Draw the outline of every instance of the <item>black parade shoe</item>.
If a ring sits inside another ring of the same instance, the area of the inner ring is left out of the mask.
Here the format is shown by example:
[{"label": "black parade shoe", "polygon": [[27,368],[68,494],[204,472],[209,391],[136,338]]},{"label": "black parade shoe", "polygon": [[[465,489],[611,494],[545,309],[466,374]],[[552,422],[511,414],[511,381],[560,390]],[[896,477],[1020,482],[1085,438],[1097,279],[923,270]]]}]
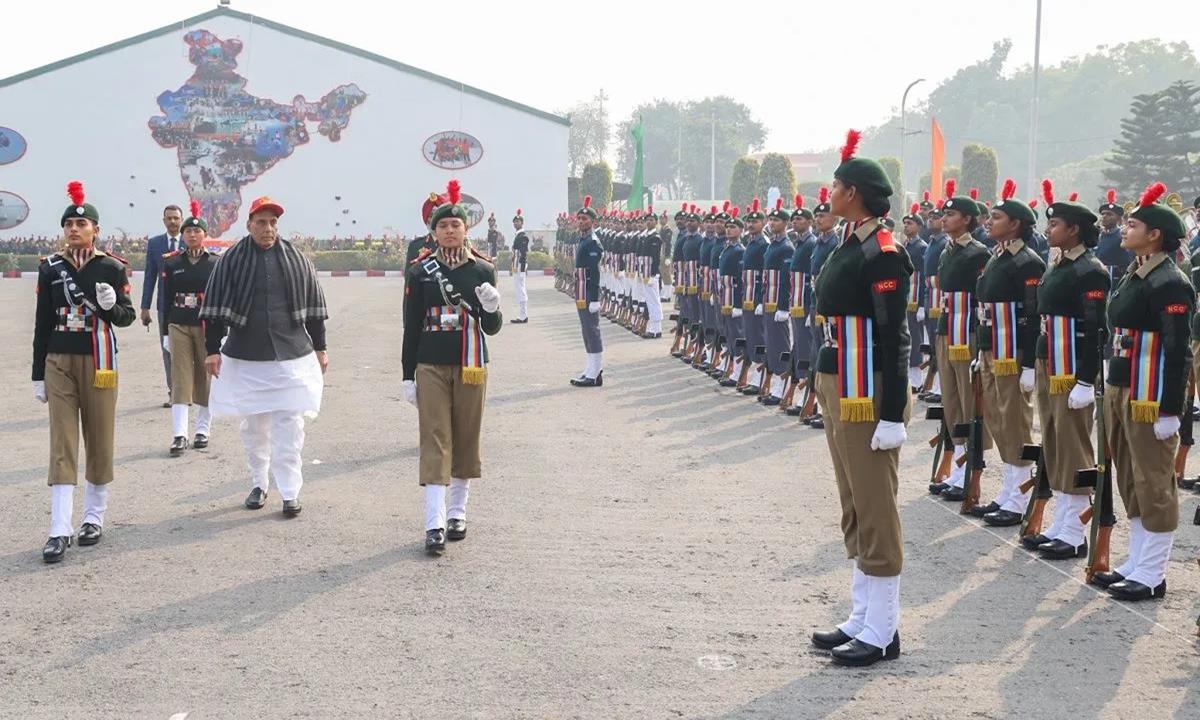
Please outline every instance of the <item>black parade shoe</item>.
[{"label": "black parade shoe", "polygon": [[987,525],[997,527],[1008,527],[1018,525],[1023,521],[1023,514],[1001,509],[983,516],[983,520]]},{"label": "black parade shoe", "polygon": [[985,506],[975,506],[969,510],[969,514],[977,518],[982,518],[986,515],[993,513],[999,510],[1000,508],[999,504],[994,501]]},{"label": "black parade shoe", "polygon": [[192,445],[193,448],[198,449],[203,449],[208,447],[209,440],[207,435],[201,433],[197,433],[194,438]]},{"label": "black parade shoe", "polygon": [[812,420],[806,424],[812,429],[819,430],[823,430],[825,426],[821,415],[817,415],[812,418]]},{"label": "black parade shoe", "polygon": [[1038,546],[1037,550],[1044,559],[1057,560],[1073,559],[1087,556],[1087,550],[1088,548],[1086,540],[1078,546],[1073,546],[1059,539],[1055,539]]},{"label": "black parade shoe", "polygon": [[777,406],[781,404],[782,400],[783,399],[772,396],[766,396],[762,401],[763,406]]},{"label": "black parade shoe", "polygon": [[929,494],[934,495],[940,495],[944,491],[950,487],[946,482],[929,483],[928,488]]},{"label": "black parade shoe", "polygon": [[68,536],[49,537],[42,551],[42,558],[45,563],[51,564],[56,563],[61,561],[65,555],[66,549],[72,544],[72,538]]},{"label": "black parade shoe", "polygon": [[603,387],[603,371],[601,371],[596,378],[590,378],[586,377],[572,379],[570,382],[571,385],[577,387]]},{"label": "black parade shoe", "polygon": [[924,401],[928,404],[938,405],[942,403],[942,398],[941,394],[931,392],[927,393]]},{"label": "black parade shoe", "polygon": [[77,543],[81,546],[88,546],[95,545],[99,543],[103,534],[101,526],[93,523],[83,523],[77,536]]},{"label": "black parade shoe", "polygon": [[244,502],[244,506],[248,509],[256,510],[264,507],[267,496],[267,492],[257,486],[252,489]]},{"label": "black parade shoe", "polygon": [[1036,551],[1039,546],[1050,542],[1049,538],[1039,532],[1038,534],[1024,536],[1020,540],[1021,545],[1027,550],[1032,551]]},{"label": "black parade shoe", "polygon": [[719,385],[722,387],[732,388],[737,386],[737,380],[732,378],[720,380]]},{"label": "black parade shoe", "polygon": [[801,415],[803,408],[802,406],[793,406],[785,409],[786,415],[793,417],[797,417]]},{"label": "black parade shoe", "polygon": [[941,492],[940,496],[942,500],[949,502],[961,502],[965,497],[965,488],[950,486]]},{"label": "black parade shoe", "polygon": [[1115,599],[1125,601],[1138,601],[1152,599],[1160,599],[1165,596],[1166,588],[1166,581],[1164,580],[1157,586],[1153,588],[1138,582],[1126,579],[1109,585],[1107,589],[1110,595]]},{"label": "black parade shoe", "polygon": [[1103,588],[1107,588],[1114,584],[1122,582],[1126,579],[1120,572],[1111,571],[1113,572],[1098,572],[1093,575],[1089,582],[1092,585]]},{"label": "black parade shoe", "polygon": [[855,639],[831,650],[831,658],[835,664],[854,667],[865,667],[873,664],[881,660],[893,660],[899,657],[900,651],[900,640],[897,632],[886,648],[879,648]]},{"label": "black parade shoe", "polygon": [[425,544],[425,549],[426,553],[432,555],[439,556],[445,551],[446,537],[445,529],[434,529],[426,531]]},{"label": "black parade shoe", "polygon": [[452,519],[447,520],[446,539],[452,541],[458,541],[464,539],[467,533],[467,524],[465,519]]},{"label": "black parade shoe", "polygon": [[850,642],[853,638],[836,627],[834,629],[826,631],[817,631],[812,634],[811,641],[813,645],[823,650],[830,650]]},{"label": "black parade shoe", "polygon": [[298,498],[296,499],[288,500],[284,500],[282,506],[282,513],[285,518],[292,518],[298,515],[302,512],[302,506]]},{"label": "black parade shoe", "polygon": [[175,436],[169,450],[170,457],[176,457],[180,455],[190,446],[186,436]]}]

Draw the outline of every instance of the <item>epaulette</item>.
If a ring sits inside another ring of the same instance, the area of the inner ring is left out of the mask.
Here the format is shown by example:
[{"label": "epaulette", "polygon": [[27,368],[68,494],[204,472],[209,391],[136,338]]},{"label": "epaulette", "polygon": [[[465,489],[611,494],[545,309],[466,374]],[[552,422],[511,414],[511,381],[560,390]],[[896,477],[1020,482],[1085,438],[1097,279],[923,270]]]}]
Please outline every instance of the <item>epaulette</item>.
[{"label": "epaulette", "polygon": [[109,252],[105,254],[121,263],[125,268],[129,268],[130,264],[128,260],[112,252]]},{"label": "epaulette", "polygon": [[475,248],[471,247],[470,252],[478,258],[483,260],[489,263],[494,263],[493,259],[484,254]]},{"label": "epaulette", "polygon": [[166,253],[162,256],[164,260],[170,258],[175,257],[180,255],[183,251],[179,249]]},{"label": "epaulette", "polygon": [[1148,285],[1151,289],[1156,291],[1165,288],[1174,281],[1188,283],[1190,287],[1190,282],[1184,274],[1172,260],[1170,264],[1164,261],[1154,268],[1145,279]]},{"label": "epaulette", "polygon": [[409,264],[412,265],[418,264],[434,253],[430,248],[423,248],[418,254]]}]

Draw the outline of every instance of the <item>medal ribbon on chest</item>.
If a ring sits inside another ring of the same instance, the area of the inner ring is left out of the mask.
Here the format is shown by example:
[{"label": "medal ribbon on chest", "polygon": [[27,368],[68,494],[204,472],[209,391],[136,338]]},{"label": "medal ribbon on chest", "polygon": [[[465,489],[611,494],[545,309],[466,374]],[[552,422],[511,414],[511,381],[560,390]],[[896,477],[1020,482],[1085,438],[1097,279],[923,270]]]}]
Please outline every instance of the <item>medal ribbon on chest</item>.
[{"label": "medal ribbon on chest", "polygon": [[1075,328],[1076,318],[1061,316],[1047,316],[1045,323],[1045,330],[1047,338],[1047,373],[1049,380],[1049,391],[1052,396],[1068,392],[1073,388],[1076,378]]},{"label": "medal ribbon on chest", "polygon": [[1015,375],[1020,371],[1017,356],[1017,330],[1016,301],[983,303],[992,318],[990,331],[994,360],[994,375],[999,376]]},{"label": "medal ribbon on chest", "polygon": [[918,273],[915,269],[910,275],[910,284],[907,307],[907,312],[914,312],[918,309],[919,295],[919,288],[918,284],[919,280]]},{"label": "medal ribbon on chest", "polygon": [[1161,334],[1153,331],[1135,331],[1133,333],[1133,343],[1130,367],[1130,393],[1131,415],[1134,422],[1153,423],[1159,418],[1159,401],[1162,391],[1164,359]]},{"label": "medal ribbon on chest", "polygon": [[875,420],[874,401],[874,378],[872,336],[873,322],[871,318],[862,316],[839,316],[831,319],[837,344],[837,358],[840,419],[845,422],[869,422]]}]

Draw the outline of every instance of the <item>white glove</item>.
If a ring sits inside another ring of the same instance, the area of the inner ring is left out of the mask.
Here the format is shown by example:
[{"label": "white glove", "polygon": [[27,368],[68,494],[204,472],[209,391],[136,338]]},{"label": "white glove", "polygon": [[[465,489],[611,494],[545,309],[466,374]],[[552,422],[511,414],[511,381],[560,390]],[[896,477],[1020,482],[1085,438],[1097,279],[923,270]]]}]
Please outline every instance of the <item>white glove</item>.
[{"label": "white glove", "polygon": [[732,318],[741,318],[743,314],[743,310],[735,306],[732,310]]},{"label": "white glove", "polygon": [[774,313],[774,320],[777,322],[787,322],[790,318],[790,313],[785,310],[779,310]]},{"label": "white glove", "polygon": [[1078,410],[1086,407],[1095,402],[1095,396],[1093,387],[1089,384],[1077,381],[1070,393],[1068,397],[1067,402],[1069,409]]},{"label": "white glove", "polygon": [[498,290],[489,283],[486,282],[475,288],[475,293],[481,304],[483,310],[489,313],[493,313],[498,310],[500,303],[500,294]]},{"label": "white glove", "polygon": [[115,305],[117,297],[114,288],[110,285],[106,283],[97,283],[95,286],[97,304],[104,310],[109,310]]},{"label": "white glove", "polygon": [[758,304],[755,308],[754,313],[757,316],[762,316],[763,314],[763,308],[762,304]]},{"label": "white glove", "polygon": [[1035,374],[1033,368],[1023,368],[1020,375],[1019,383],[1023,392],[1032,392],[1035,388]]},{"label": "white glove", "polygon": [[162,349],[168,353],[171,353],[171,344],[169,335],[162,335]]},{"label": "white glove", "polygon": [[918,307],[916,311],[916,320],[919,322],[923,322],[925,319],[925,307]]},{"label": "white glove", "polygon": [[871,440],[870,446],[872,450],[888,450],[901,447],[907,440],[906,428],[902,422],[896,422],[879,420]]},{"label": "white glove", "polygon": [[600,302],[591,302],[588,306],[588,312],[593,314],[597,314],[600,310]]},{"label": "white glove", "polygon": [[47,402],[47,398],[44,381],[33,381],[33,390],[34,398],[40,402],[45,403]]},{"label": "white glove", "polygon": [[1160,416],[1155,422],[1153,428],[1155,436],[1158,440],[1166,440],[1177,433],[1180,427],[1181,422],[1179,416]]},{"label": "white glove", "polygon": [[978,354],[970,363],[970,372],[979,372],[982,363]]},{"label": "white glove", "polygon": [[405,401],[417,407],[417,388],[414,380],[404,380],[402,383],[402,389]]}]

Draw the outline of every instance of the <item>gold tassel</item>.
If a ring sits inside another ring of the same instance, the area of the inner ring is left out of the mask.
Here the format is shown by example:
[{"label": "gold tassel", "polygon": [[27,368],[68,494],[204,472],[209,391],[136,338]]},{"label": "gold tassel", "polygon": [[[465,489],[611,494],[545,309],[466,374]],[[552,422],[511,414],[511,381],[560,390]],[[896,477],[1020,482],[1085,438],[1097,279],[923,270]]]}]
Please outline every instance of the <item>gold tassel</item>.
[{"label": "gold tassel", "polygon": [[721,314],[724,316],[732,316],[732,309],[733,309],[732,305],[722,305],[721,310]]},{"label": "gold tassel", "polygon": [[765,313],[773,313],[777,311],[777,303],[765,303],[764,307]]},{"label": "gold tassel", "polygon": [[839,400],[840,410],[840,419],[844,422],[869,422],[875,420],[874,405],[872,398],[842,398]]},{"label": "gold tassel", "polygon": [[753,301],[744,301],[741,308],[745,311],[753,311],[755,306]]},{"label": "gold tassel", "polygon": [[117,387],[117,372],[114,370],[95,370],[93,387],[101,389],[111,389]]},{"label": "gold tassel", "polygon": [[1156,422],[1159,416],[1159,403],[1155,401],[1131,401],[1131,415],[1133,422],[1152,423]]},{"label": "gold tassel", "polygon": [[698,292],[698,285],[691,285],[686,287],[686,295],[696,295]]},{"label": "gold tassel", "polygon": [[486,368],[480,367],[463,367],[462,372],[462,380],[464,384],[473,385],[482,385],[487,377],[487,373]]},{"label": "gold tassel", "polygon": [[1052,395],[1058,395],[1069,392],[1075,384],[1076,379],[1074,374],[1062,375],[1051,376],[1049,380],[1049,393]]},{"label": "gold tassel", "polygon": [[576,300],[576,307],[581,310],[586,308],[588,304],[586,300]]},{"label": "gold tassel", "polygon": [[941,317],[942,313],[941,308],[937,307],[933,307],[928,310],[928,316],[932,319],[936,319]]},{"label": "gold tassel", "polygon": [[790,309],[790,317],[795,318],[802,318],[806,317],[806,309],[803,307],[794,307]]},{"label": "gold tassel", "polygon": [[700,293],[700,295],[702,300],[707,301],[711,299],[711,293],[707,291]]},{"label": "gold tassel", "polygon": [[949,348],[949,358],[951,361],[966,362],[971,360],[971,355],[969,345],[951,345]]},{"label": "gold tassel", "polygon": [[907,312],[916,312],[918,308],[918,304],[914,301],[907,304]]},{"label": "gold tassel", "polygon": [[825,317],[819,313],[814,316],[814,326],[823,326],[825,323]]},{"label": "gold tassel", "polygon": [[1013,359],[999,359],[994,361],[993,366],[993,372],[995,376],[1010,376],[1018,374],[1019,370],[1019,366],[1017,360]]}]

